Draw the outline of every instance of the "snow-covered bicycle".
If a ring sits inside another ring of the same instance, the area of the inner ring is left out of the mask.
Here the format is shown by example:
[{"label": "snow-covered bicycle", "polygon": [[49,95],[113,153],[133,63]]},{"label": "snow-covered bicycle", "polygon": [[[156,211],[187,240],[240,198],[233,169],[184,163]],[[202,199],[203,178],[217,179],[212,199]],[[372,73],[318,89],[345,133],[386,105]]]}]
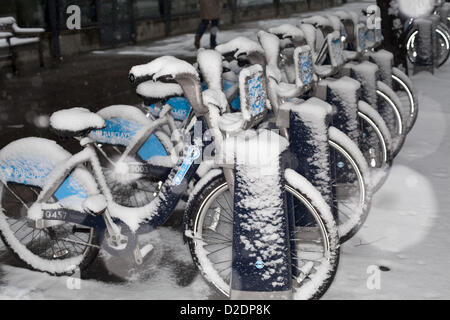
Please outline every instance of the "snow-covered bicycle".
[{"label": "snow-covered bicycle", "polygon": [[[429,13],[433,15],[439,16],[441,21],[437,24],[434,31],[436,39],[437,39],[436,44],[436,67],[441,67],[448,59],[450,55],[450,30],[447,24],[448,22],[448,17],[440,17],[440,8],[444,5],[443,1],[436,1],[435,8]],[[408,60],[413,64],[415,64],[417,56],[417,36],[419,32],[414,18],[410,18],[404,23],[405,44],[407,56]]]},{"label": "snow-covered bicycle", "polygon": [[[330,127],[327,134],[329,154],[320,156],[329,160],[334,174],[332,186],[335,190],[334,199],[332,206],[337,218],[341,241],[345,241],[355,234],[362,224],[370,206],[370,193],[367,180],[370,174],[365,160],[356,143],[335,127]],[[277,64],[279,53],[279,41],[277,37],[261,31],[258,35],[261,45],[246,38],[237,38],[215,48],[223,55],[226,67],[238,60],[242,66],[260,61],[266,65],[266,76],[268,83],[268,95],[271,102],[272,109],[263,125],[279,129],[282,134],[289,139],[289,115],[281,115],[280,111],[284,102],[293,101],[292,108],[301,109],[305,101],[292,99],[301,96],[315,85],[315,80],[311,79],[307,84],[298,87],[281,81],[281,79],[275,80],[276,74],[280,74]],[[229,70],[220,77],[232,82],[236,71]],[[305,65],[304,72],[313,75],[311,60],[309,65]],[[206,66],[202,68],[205,63],[198,62],[203,73],[209,72]],[[306,148],[302,145],[297,145],[292,140],[290,148]],[[229,100],[234,100],[234,95],[228,91]],[[234,104],[233,108],[239,108],[239,104]],[[349,181],[349,175],[355,178]],[[228,117],[233,118],[233,112]],[[317,142],[322,138],[317,136]],[[303,172],[306,177],[309,172]],[[309,52],[304,53],[309,57]],[[220,79],[217,83],[223,83]],[[284,113],[289,112],[285,109]]]},{"label": "snow-covered bicycle", "polygon": [[[340,58],[331,62],[336,68],[340,68],[339,76],[346,75],[358,80],[361,84],[361,100],[365,101],[373,108],[379,112],[388,127],[391,134],[392,144],[392,151],[391,155],[392,159],[398,154],[405,141],[407,132],[409,115],[396,93],[387,85],[379,79],[380,68],[374,63],[368,61],[358,62],[360,61],[352,62],[357,55],[355,52],[348,53],[343,50],[342,36],[334,42],[333,48],[335,51],[340,52]],[[327,18],[320,16],[314,16],[303,20],[299,27],[301,30],[310,35],[308,41],[311,48],[320,47],[315,54],[318,65],[326,58],[323,50],[328,50],[326,36],[333,33],[340,34],[338,31],[333,31],[337,27]],[[365,44],[362,38],[358,46]],[[312,26],[316,28],[316,32],[312,32]],[[366,35],[364,31],[358,35]],[[356,30],[361,31],[359,27]]]},{"label": "snow-covered bicycle", "polygon": [[[28,138],[15,141],[0,150],[0,199],[1,203],[0,224],[0,235],[5,243],[19,259],[33,269],[58,275],[70,274],[78,268],[83,269],[89,266],[101,247],[111,254],[131,258],[139,264],[152,248],[150,244],[140,248],[137,235],[152,231],[169,217],[202,163],[199,159],[211,145],[212,140],[189,136],[188,143],[153,200],[144,206],[134,208],[123,206],[115,202],[102,170],[95,145],[95,141],[87,136],[91,132],[106,127],[103,118],[84,109],[76,108],[57,112],[51,118],[52,129],[62,136],[79,138],[83,150],[73,156],[53,141],[39,138]],[[310,223],[294,229],[292,253],[295,257],[292,269],[294,298],[317,298],[326,291],[335,274],[339,257],[338,231],[329,208],[321,196],[310,183],[289,168],[285,174],[286,184],[283,189],[296,206],[302,207],[309,219]],[[229,180],[224,177],[233,175],[232,167],[209,171],[197,184],[191,195],[186,216],[186,236],[189,243],[194,261],[200,265],[203,276],[227,296],[230,291],[229,282],[232,267],[224,268],[231,259],[231,239],[224,237],[230,229],[233,209],[230,204]],[[187,63],[171,57],[161,57],[146,65],[134,67],[129,75],[133,83],[146,79],[176,82],[181,86],[205,132],[209,128],[214,128],[214,119],[220,121],[220,116],[214,116],[214,95],[209,95],[207,106],[203,102],[197,71]],[[145,175],[160,179],[168,173],[161,169],[160,162],[136,164],[135,159],[129,163],[128,158],[141,149],[153,132],[170,123],[170,108],[166,107],[158,120],[138,131],[116,165],[117,171],[131,182]],[[258,121],[258,114],[254,114],[248,118],[243,115],[242,130],[246,129]],[[240,96],[245,97],[249,94],[242,91]],[[216,135],[215,144],[222,140]],[[223,131],[211,130],[215,135]]]},{"label": "snow-covered bicycle", "polygon": [[[314,62],[315,53],[311,51],[310,46],[305,44],[305,32],[291,25],[283,25],[269,29],[268,31],[278,36],[281,40],[279,68],[281,72],[281,77],[271,76],[273,83],[282,83],[285,88],[296,93],[300,92],[305,96],[318,96],[335,106],[337,114],[335,115],[333,124],[353,139],[363,152],[365,158],[372,168],[381,168],[389,165],[391,158],[391,140],[390,133],[382,118],[377,111],[359,99],[360,84],[355,80],[345,77],[328,78],[339,71],[339,65],[317,66]],[[336,35],[329,34],[329,38],[324,44],[324,49],[320,51],[325,55],[332,56],[336,54],[332,43],[337,41]],[[272,53],[273,58],[268,58],[274,61],[272,69],[276,68],[276,56]],[[304,67],[311,68],[311,72],[301,72]],[[306,80],[309,85],[303,85]],[[339,60],[334,56],[333,61]],[[303,25],[305,29],[309,25]]]},{"label": "snow-covered bicycle", "polygon": [[[355,61],[368,60],[379,67],[379,79],[394,90],[400,99],[403,106],[409,108],[409,116],[406,121],[408,133],[412,129],[418,116],[419,108],[418,99],[411,80],[403,71],[393,65],[393,54],[380,48],[382,43],[383,38],[381,30],[381,19],[377,20],[380,15],[378,6],[370,6],[362,12],[366,15],[365,24],[361,22],[361,17],[354,12],[348,11],[338,11],[328,18],[336,17],[340,20],[341,26],[341,36],[345,38],[345,54],[349,60],[357,60]],[[367,19],[373,22],[370,30],[367,25]],[[335,31],[340,29],[334,23],[333,27]]]}]

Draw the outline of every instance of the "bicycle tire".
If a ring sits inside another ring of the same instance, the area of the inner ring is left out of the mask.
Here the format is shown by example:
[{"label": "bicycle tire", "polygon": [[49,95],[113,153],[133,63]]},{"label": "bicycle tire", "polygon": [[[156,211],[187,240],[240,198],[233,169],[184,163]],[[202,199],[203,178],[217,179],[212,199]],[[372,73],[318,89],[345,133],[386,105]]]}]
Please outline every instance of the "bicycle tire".
[{"label": "bicycle tire", "polygon": [[[78,269],[83,270],[91,264],[98,254],[99,239],[94,229],[86,227],[66,228],[74,224],[64,223],[43,229],[39,229],[28,224],[28,211],[31,204],[35,202],[42,186],[36,181],[31,184],[26,184],[5,178],[0,184],[0,237],[16,259],[22,262],[27,268],[48,273],[54,275],[70,275]],[[50,154],[57,161],[63,161],[70,157],[70,153],[52,141],[40,138],[25,138],[13,142],[3,148],[0,152],[0,157],[3,164],[14,163],[19,159],[24,164],[30,166],[34,170],[42,174],[49,170],[50,174],[52,169],[57,164],[42,158]],[[72,173],[80,187],[90,194],[95,194],[95,179],[81,167],[77,167]],[[74,251],[78,251],[75,246],[83,249],[74,258],[71,246],[66,247],[65,243],[71,243]],[[88,234],[86,241],[81,234]],[[54,246],[58,246],[57,251],[53,251]],[[28,172],[26,167],[20,170]],[[85,241],[77,244],[73,241]],[[33,176],[33,172],[25,174]],[[79,237],[73,235],[80,232]],[[39,239],[38,243],[32,241],[36,240]],[[13,230],[14,224],[17,229]],[[60,241],[64,243],[62,247]]]},{"label": "bicycle tire", "polygon": [[[379,168],[387,166],[390,166],[392,160],[391,153],[391,147],[392,143],[391,136],[390,132],[383,118],[377,111],[364,101],[360,101],[358,104],[358,116],[361,130],[366,126],[372,129],[374,133],[374,138],[376,138],[376,142],[381,154],[379,163],[372,164],[369,157],[365,156],[365,157],[370,167],[375,168]],[[365,145],[371,145],[372,141],[366,141],[366,137],[362,136],[360,140],[361,146],[362,148]]]},{"label": "bicycle tire", "polygon": [[[212,266],[212,262],[205,257],[204,241],[201,237],[202,228],[201,224],[207,212],[203,209],[213,197],[221,192],[229,192],[225,178],[218,170],[215,174],[211,175],[204,181],[199,182],[199,188],[191,196],[191,200],[186,211],[187,222],[186,225],[187,240],[191,253],[194,262],[207,282],[225,297],[229,297],[230,285],[217,272]],[[301,287],[294,292],[294,298],[300,298],[317,299],[324,294],[332,282],[336,272],[339,260],[339,241],[337,228],[328,207],[318,191],[313,188],[306,180],[302,180],[300,184],[295,186],[286,185],[288,192],[294,191],[300,193],[311,207],[315,209],[325,230],[328,247],[329,256],[327,260],[329,264],[329,269],[316,277],[322,276],[321,280],[321,284],[313,288],[307,287],[301,292]],[[318,209],[318,206],[323,209]]]},{"label": "bicycle tire", "polygon": [[[380,107],[384,107],[379,112],[383,119],[387,125],[391,133],[392,145],[392,158],[396,157],[400,151],[402,147],[405,142],[406,137],[407,127],[405,124],[405,111],[402,106],[401,101],[394,91],[385,84],[379,81],[378,80],[378,84],[377,91],[378,101],[377,105]],[[392,120],[392,114],[394,119]]]},{"label": "bicycle tire", "polygon": [[358,186],[360,190],[356,196],[359,197],[358,202],[356,206],[348,207],[349,205],[345,203],[345,207],[352,210],[345,210],[345,213],[339,210],[339,197],[337,197],[335,206],[338,214],[337,224],[339,230],[340,242],[343,243],[353,237],[360,229],[366,220],[370,209],[370,194],[367,181],[370,177],[368,165],[364,157],[357,144],[342,132],[334,127],[329,127],[329,146],[346,159],[351,168],[350,175],[354,176]]},{"label": "bicycle tire", "polygon": [[405,73],[399,69],[394,67],[392,70],[392,77],[394,86],[397,90],[395,92],[402,91],[406,92],[409,108],[409,120],[407,126],[408,132],[413,128],[417,120],[418,115],[419,111],[419,107],[418,98],[414,89],[411,81]]},{"label": "bicycle tire", "polygon": [[[438,35],[438,39],[442,40],[445,48],[443,48],[444,52],[442,56],[443,58],[438,62],[437,66],[438,68],[445,64],[448,59],[450,55],[450,34],[447,27],[445,25],[439,24],[436,29]],[[415,39],[418,33],[418,29],[414,29],[409,32],[406,38],[406,43],[407,57],[409,61],[413,64],[415,64],[416,59],[414,55],[415,51],[414,47]]]},{"label": "bicycle tire", "polygon": [[[102,143],[101,146],[97,145],[101,155],[103,156],[101,160],[107,160],[101,162],[104,174],[113,196],[115,202],[128,207],[141,207],[151,202],[159,191],[161,184],[159,181],[155,181],[154,177],[144,174],[129,181],[122,181],[114,175],[114,170],[110,167],[114,165],[114,158],[119,158],[123,153],[126,147],[119,145],[115,145]],[[112,106],[102,109],[97,113],[107,120],[115,118],[121,119],[132,120],[143,125],[147,125],[151,122],[138,108],[131,106],[122,105],[120,106]],[[153,133],[158,138],[168,155],[173,149],[173,145],[165,132],[159,130]],[[137,163],[146,163],[136,155],[135,156]]]}]

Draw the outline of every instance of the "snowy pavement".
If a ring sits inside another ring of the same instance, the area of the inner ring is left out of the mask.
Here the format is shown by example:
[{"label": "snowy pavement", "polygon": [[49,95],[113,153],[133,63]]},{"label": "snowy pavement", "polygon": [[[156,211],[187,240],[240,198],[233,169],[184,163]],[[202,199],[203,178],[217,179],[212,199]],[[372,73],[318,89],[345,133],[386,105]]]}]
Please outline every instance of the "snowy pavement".
[{"label": "snowy pavement", "polygon": [[[342,248],[340,267],[335,280],[324,299],[450,299],[450,279],[448,272],[450,265],[450,255],[448,249],[450,242],[450,176],[448,163],[450,155],[450,94],[448,88],[450,84],[450,62],[434,74],[422,73],[412,77],[419,94],[420,113],[416,124],[395,163],[385,184],[375,197],[370,215],[363,229]],[[4,264],[0,270],[0,298],[5,299],[205,299],[218,298],[193,268],[188,248],[182,244],[181,233],[169,228],[161,228],[152,235],[152,241],[158,249],[129,282],[119,282],[98,276],[102,272],[118,270],[110,260],[105,261],[106,267],[93,267],[98,269],[87,273],[90,280],[81,280],[80,290],[72,290],[75,281],[67,277],[58,278]],[[374,266],[383,267],[378,281],[372,276],[377,276]]]},{"label": "snowy pavement", "polygon": [[[450,64],[448,63],[434,74],[421,73],[413,77],[414,84],[419,93],[420,110],[418,119],[392,169],[389,177],[382,189],[376,194],[368,220],[362,230],[342,248],[340,267],[335,281],[324,298],[331,299],[450,299],[450,279],[448,272],[450,265],[450,255],[448,249],[450,242],[450,177],[449,168],[450,146],[450,94],[448,89],[450,84]],[[388,267],[390,271],[380,273],[379,289],[368,289],[375,287],[372,276],[374,272],[371,266]]]},{"label": "snowy pavement", "polygon": [[[257,41],[257,31],[263,30],[283,24],[291,24],[295,25],[299,23],[300,18],[322,13],[335,11],[344,8],[347,10],[353,10],[360,13],[362,9],[366,9],[368,5],[373,4],[375,0],[366,0],[347,4],[341,7],[336,7],[319,11],[313,11],[296,14],[294,14],[287,18],[279,18],[250,22],[242,23],[220,30],[217,37],[217,41],[219,44],[227,42],[239,36],[242,36]],[[166,55],[171,55],[186,58],[195,58],[197,54],[194,44],[195,33],[189,33],[165,38],[161,40],[152,42],[148,46],[140,44],[135,46],[128,46],[116,49],[101,51],[95,51],[96,54],[117,55],[131,55],[155,57]],[[207,32],[201,39],[201,47],[209,47],[209,34]]]},{"label": "snowy pavement", "polygon": [[[396,161],[385,184],[375,197],[370,215],[363,229],[342,248],[340,267],[335,280],[324,299],[450,299],[450,278],[448,274],[450,259],[448,248],[450,244],[450,176],[448,163],[450,154],[450,93],[448,89],[450,82],[450,62],[434,74],[422,73],[412,77],[419,94],[420,104],[420,114],[416,124]],[[105,266],[96,265],[85,276],[90,280],[81,280],[80,289],[74,289],[76,281],[67,277],[55,277],[4,264],[0,270],[0,299],[210,299],[218,298],[193,268],[188,248],[182,244],[181,233],[170,228],[160,228],[151,237],[157,249],[140,270],[134,273],[127,282],[119,282],[111,275],[99,276],[109,271],[113,274],[119,269],[113,261],[106,259]],[[375,265],[389,271],[381,271],[377,282]],[[10,260],[7,253],[0,261]]]},{"label": "snowy pavement", "polygon": [[[420,108],[419,117],[392,169],[389,177],[382,189],[376,194],[368,220],[362,230],[351,240],[342,247],[340,266],[335,280],[323,299],[450,299],[450,277],[448,273],[450,265],[450,175],[449,171],[450,141],[450,62],[434,74],[422,73],[412,77],[419,94]],[[181,232],[165,227],[153,232],[150,238],[157,248],[141,268],[128,276],[129,281],[119,281],[114,275],[121,269],[117,260],[104,258],[100,260],[85,274],[79,285],[76,278],[54,277],[18,267],[0,241],[0,299],[213,299],[218,297],[195,271],[187,246],[183,244]],[[164,54],[175,54],[166,50],[171,48],[170,43],[178,43],[169,39]],[[268,27],[256,23],[245,24],[257,28]],[[230,37],[243,34],[238,31],[230,32]],[[153,55],[162,54],[146,48]],[[166,44],[162,41],[158,44],[161,48]],[[377,274],[377,266],[384,270]],[[351,6],[365,6],[360,3]],[[185,39],[186,44],[190,43],[190,39]],[[180,50],[174,45],[174,51]]]}]

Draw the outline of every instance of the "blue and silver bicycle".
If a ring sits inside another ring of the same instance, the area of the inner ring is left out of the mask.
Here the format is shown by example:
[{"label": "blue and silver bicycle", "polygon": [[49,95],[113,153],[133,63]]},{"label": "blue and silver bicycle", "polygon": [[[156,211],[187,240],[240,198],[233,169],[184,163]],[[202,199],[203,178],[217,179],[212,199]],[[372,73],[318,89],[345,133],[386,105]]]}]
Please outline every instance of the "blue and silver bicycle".
[{"label": "blue and silver bicycle", "polygon": [[[54,142],[39,138],[26,138],[11,143],[0,151],[0,198],[2,210],[0,216],[0,233],[4,242],[20,260],[33,269],[57,275],[69,274],[78,268],[87,268],[101,248],[113,255],[133,259],[137,264],[141,263],[152,247],[139,247],[138,235],[150,232],[165,222],[185,192],[203,162],[203,156],[212,143],[211,136],[204,133],[209,129],[217,146],[227,133],[214,125],[222,121],[219,113],[213,111],[218,105],[211,94],[204,105],[198,74],[192,66],[175,58],[162,57],[146,65],[134,67],[129,75],[134,84],[145,79],[179,84],[190,103],[197,119],[203,125],[200,138],[187,133],[181,140],[186,142],[174,166],[167,171],[160,158],[155,161],[136,161],[138,155],[149,151],[144,147],[153,133],[170,124],[174,120],[166,104],[158,119],[137,131],[115,164],[116,172],[130,183],[144,176],[164,181],[152,200],[144,206],[136,207],[123,206],[115,202],[99,160],[96,142],[88,136],[96,131],[105,129],[105,120],[97,114],[78,108],[59,111],[51,116],[51,128],[61,136],[79,138],[82,150],[73,156]],[[230,249],[231,240],[228,236],[233,219],[232,193],[226,192],[233,181],[233,169],[226,166],[208,171],[197,184],[192,192],[185,218],[185,235],[189,243],[194,261],[202,265],[201,270],[206,279],[227,296],[230,291]],[[329,208],[318,192],[301,176],[288,170],[286,175],[291,183],[282,187],[297,206],[303,209],[311,222],[293,230],[299,237],[291,237],[294,258],[292,277],[294,297],[317,298],[327,290],[336,271],[339,255],[338,232]],[[246,130],[257,123],[261,117],[250,109],[242,113],[242,129]],[[242,74],[242,82],[262,81],[258,70]],[[242,100],[253,94],[248,89],[257,86],[243,86],[241,93]]]}]

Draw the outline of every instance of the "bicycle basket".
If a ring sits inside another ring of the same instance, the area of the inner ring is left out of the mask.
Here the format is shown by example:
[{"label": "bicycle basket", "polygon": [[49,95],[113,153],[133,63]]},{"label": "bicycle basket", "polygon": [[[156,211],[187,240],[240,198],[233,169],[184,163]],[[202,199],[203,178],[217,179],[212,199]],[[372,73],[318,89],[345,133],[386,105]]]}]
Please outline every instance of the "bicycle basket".
[{"label": "bicycle basket", "polygon": [[314,71],[311,49],[309,46],[302,46],[296,48],[294,52],[294,63],[296,74],[296,86],[301,87],[310,88],[313,83],[313,77]]},{"label": "bicycle basket", "polygon": [[268,105],[266,84],[262,66],[260,65],[253,65],[240,71],[239,79],[241,106],[241,110],[244,120],[245,120],[244,129],[247,129],[256,125],[262,121],[268,110]]}]

